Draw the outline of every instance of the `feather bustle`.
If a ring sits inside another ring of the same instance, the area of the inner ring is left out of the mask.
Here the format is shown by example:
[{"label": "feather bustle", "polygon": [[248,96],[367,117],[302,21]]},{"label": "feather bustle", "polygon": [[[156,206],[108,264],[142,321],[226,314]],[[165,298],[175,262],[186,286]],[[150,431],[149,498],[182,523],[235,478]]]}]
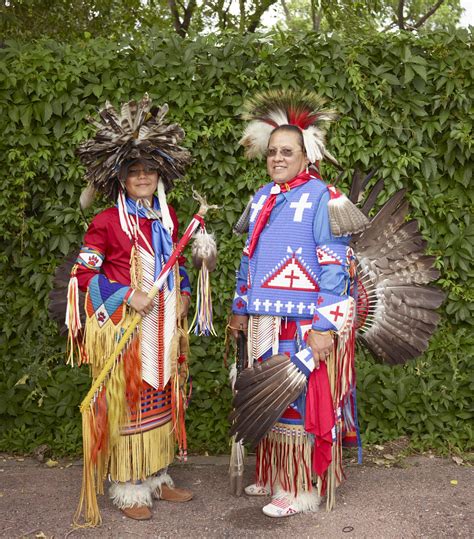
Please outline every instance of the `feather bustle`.
[{"label": "feather bustle", "polygon": [[93,203],[95,197],[96,191],[96,190],[93,186],[89,184],[82,192],[80,196],[79,204],[81,209],[84,210],[90,207]]},{"label": "feather bustle", "polygon": [[[65,317],[67,306],[67,293],[72,269],[77,259],[79,252],[75,251],[68,255],[56,269],[53,281],[53,287],[49,295],[49,301],[48,310],[50,318],[58,324],[61,335],[65,335],[68,331],[65,325]],[[78,294],[79,310],[82,327],[84,327],[86,319],[84,307],[85,299],[85,293],[79,290]]]},{"label": "feather bustle", "polygon": [[348,198],[343,195],[328,202],[328,208],[330,224],[332,233],[336,236],[345,236],[361,232],[368,226],[369,222],[367,218]]},{"label": "feather bustle", "polygon": [[233,232],[238,235],[240,235],[248,232],[250,223],[250,217],[252,206],[252,197],[250,197],[249,201],[246,206],[244,210],[236,223],[233,228]]},{"label": "feather bustle", "polygon": [[[406,220],[409,210],[409,204],[404,199],[405,189],[394,194],[382,207],[371,221],[370,226],[360,234],[353,236],[351,243],[358,260],[359,285],[365,291],[360,297],[361,324],[358,330],[358,337],[376,357],[390,364],[402,363],[421,354],[427,348],[429,339],[439,322],[439,315],[435,311],[444,300],[445,294],[437,288],[426,285],[439,277],[439,271],[433,267],[436,258],[425,254],[426,242],[422,237],[417,222],[413,220]],[[383,187],[383,181],[379,180],[372,189],[362,207],[363,213],[368,214],[376,203],[377,196]],[[360,201],[360,193],[367,184],[355,175],[356,184],[351,192],[351,197]]]}]

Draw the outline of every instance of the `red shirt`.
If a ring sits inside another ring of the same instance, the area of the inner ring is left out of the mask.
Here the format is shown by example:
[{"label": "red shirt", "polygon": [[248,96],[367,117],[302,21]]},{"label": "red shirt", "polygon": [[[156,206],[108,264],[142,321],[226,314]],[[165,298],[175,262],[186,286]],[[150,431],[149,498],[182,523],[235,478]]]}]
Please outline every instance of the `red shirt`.
[{"label": "red shirt", "polygon": [[[83,245],[89,248],[99,251],[104,258],[100,271],[111,281],[114,281],[130,287],[130,259],[132,247],[132,242],[121,228],[118,210],[115,206],[103,211],[94,217],[85,235]],[[86,291],[91,278],[97,274],[97,270],[87,268],[83,265],[79,265],[76,273],[80,290]],[[138,218],[141,232],[151,246],[152,238],[151,230],[152,220],[144,218]],[[168,206],[174,226],[172,238],[174,245],[178,239],[178,223],[176,213],[172,207]],[[185,264],[185,257],[181,256],[177,260],[180,266]],[[138,242],[141,246],[145,246],[143,239],[139,237]]]}]

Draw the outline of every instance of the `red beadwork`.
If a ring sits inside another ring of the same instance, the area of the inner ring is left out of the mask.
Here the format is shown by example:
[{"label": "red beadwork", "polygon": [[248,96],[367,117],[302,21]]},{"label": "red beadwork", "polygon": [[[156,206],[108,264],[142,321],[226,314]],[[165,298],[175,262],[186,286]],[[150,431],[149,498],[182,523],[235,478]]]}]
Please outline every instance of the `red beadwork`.
[{"label": "red beadwork", "polygon": [[364,326],[369,310],[369,300],[367,292],[363,284],[359,281],[357,286],[357,290],[358,294],[356,308],[356,329],[359,329]]}]

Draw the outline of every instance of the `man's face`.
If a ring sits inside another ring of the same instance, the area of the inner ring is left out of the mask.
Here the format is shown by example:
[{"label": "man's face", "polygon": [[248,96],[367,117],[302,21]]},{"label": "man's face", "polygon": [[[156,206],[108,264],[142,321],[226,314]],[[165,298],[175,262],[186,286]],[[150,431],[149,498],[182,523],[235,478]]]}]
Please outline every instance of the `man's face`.
[{"label": "man's face", "polygon": [[135,200],[140,199],[146,199],[151,203],[155,192],[157,188],[158,176],[156,169],[152,169],[142,162],[135,162],[128,169],[125,185],[126,190],[129,197]]},{"label": "man's face", "polygon": [[291,131],[279,130],[273,134],[270,138],[267,151],[267,170],[272,180],[276,183],[282,184],[289,181],[303,171],[309,162],[301,146],[300,138],[297,133]]}]

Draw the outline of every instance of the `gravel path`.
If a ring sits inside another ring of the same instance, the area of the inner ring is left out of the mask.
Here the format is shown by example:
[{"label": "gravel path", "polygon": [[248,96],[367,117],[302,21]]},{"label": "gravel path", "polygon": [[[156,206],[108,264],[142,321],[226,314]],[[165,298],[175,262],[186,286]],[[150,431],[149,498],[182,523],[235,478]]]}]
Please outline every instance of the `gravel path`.
[{"label": "gravel path", "polygon": [[[102,528],[72,530],[70,523],[78,501],[82,472],[81,463],[63,460],[51,468],[31,458],[21,459],[0,454],[0,537],[21,538],[103,537],[108,538],[162,537],[197,538],[269,537],[274,538],[403,538],[474,537],[474,473],[472,467],[456,464],[453,460],[421,456],[384,460],[370,459],[361,466],[349,461],[346,467],[347,481],[338,489],[337,508],[329,514],[323,508],[317,514],[302,514],[283,519],[272,519],[261,514],[262,499],[243,497],[237,498],[229,495],[227,473],[228,457],[190,457],[189,463],[172,466],[171,472],[176,484],[192,488],[195,495],[192,501],[182,505],[155,501],[153,519],[145,522],[132,521],[122,516],[104,495],[99,498],[103,521]],[[254,459],[250,457],[245,471],[246,483],[251,480]]]}]

